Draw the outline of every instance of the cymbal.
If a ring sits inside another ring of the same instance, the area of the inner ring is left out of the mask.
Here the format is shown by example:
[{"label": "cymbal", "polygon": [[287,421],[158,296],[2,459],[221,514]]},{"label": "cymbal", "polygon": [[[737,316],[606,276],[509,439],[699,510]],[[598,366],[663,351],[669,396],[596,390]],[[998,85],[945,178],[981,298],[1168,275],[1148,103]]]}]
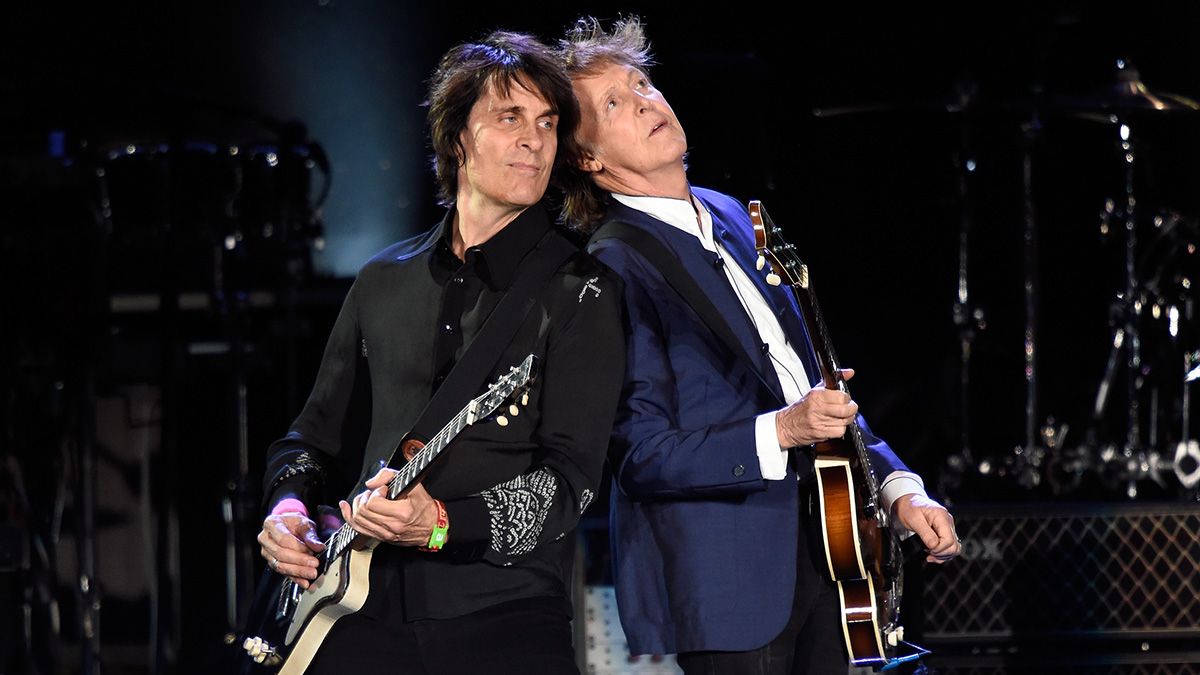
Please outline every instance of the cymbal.
[{"label": "cymbal", "polygon": [[869,103],[852,103],[845,106],[832,106],[820,108],[812,108],[812,114],[819,118],[837,118],[846,115],[855,115],[877,113],[902,114],[911,113],[961,113],[974,106],[979,94],[979,85],[969,80],[959,80],[947,94],[934,96],[922,95],[900,98],[890,101],[877,101]]},{"label": "cymbal", "polygon": [[1042,100],[1046,109],[1073,113],[1103,113],[1124,114],[1200,112],[1200,102],[1179,94],[1149,89],[1141,79],[1138,70],[1125,60],[1118,60],[1115,80],[1085,92],[1069,94],[1048,94]]},{"label": "cymbal", "polygon": [[1139,72],[1127,60],[1119,60],[1112,80],[1098,87],[1080,92],[1061,92],[1039,91],[1031,96],[1001,99],[980,96],[979,84],[968,79],[958,81],[947,94],[930,97],[922,96],[885,101],[814,108],[812,113],[819,118],[866,115],[896,116],[913,114],[958,115],[967,113],[1015,114],[1050,113],[1110,123],[1112,115],[1181,114],[1200,112],[1200,102],[1181,94],[1152,90],[1141,80]]},{"label": "cymbal", "polygon": [[884,113],[894,115],[917,113],[925,113],[938,114],[942,113],[955,114],[962,113],[974,107],[978,96],[978,85],[969,81],[960,81],[955,83],[952,91],[947,94],[930,97],[923,96],[860,104],[853,104],[813,108],[813,115],[822,118],[829,118]]}]

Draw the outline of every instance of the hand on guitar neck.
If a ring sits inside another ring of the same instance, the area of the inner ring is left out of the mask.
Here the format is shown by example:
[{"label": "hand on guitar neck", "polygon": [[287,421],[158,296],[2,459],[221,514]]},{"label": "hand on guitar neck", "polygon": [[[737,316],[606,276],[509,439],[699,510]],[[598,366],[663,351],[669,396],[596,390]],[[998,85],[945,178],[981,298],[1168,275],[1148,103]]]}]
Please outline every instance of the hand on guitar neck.
[{"label": "hand on guitar neck", "polygon": [[303,588],[308,589],[309,581],[317,577],[318,558],[313,553],[319,553],[325,549],[324,543],[320,541],[315,523],[308,518],[307,511],[302,502],[293,498],[286,498],[277,503],[268,517],[264,521],[257,539],[261,546],[260,553],[271,568],[278,573],[289,577]]},{"label": "hand on guitar neck", "polygon": [[394,499],[388,499],[388,483],[398,472],[394,470],[385,468],[365,483],[367,489],[355,497],[353,507],[344,500],[339,503],[344,519],[358,532],[383,542],[406,546],[425,546],[429,541],[437,520],[438,512],[434,500],[419,482],[414,484],[403,494]]},{"label": "hand on guitar neck", "polygon": [[897,499],[892,506],[894,518],[900,526],[916,534],[921,540],[927,552],[926,561],[932,563],[943,564],[958,555],[961,549],[961,543],[956,534],[953,517],[946,508],[929,498],[919,494],[906,494]]},{"label": "hand on guitar neck", "polygon": [[[855,420],[859,406],[851,400],[849,394],[840,391],[828,389],[821,383],[814,387],[799,400],[778,412],[776,416],[776,429],[780,447],[785,448],[808,445],[844,436],[848,426]],[[839,370],[845,382],[854,376],[854,369],[843,369]]]}]

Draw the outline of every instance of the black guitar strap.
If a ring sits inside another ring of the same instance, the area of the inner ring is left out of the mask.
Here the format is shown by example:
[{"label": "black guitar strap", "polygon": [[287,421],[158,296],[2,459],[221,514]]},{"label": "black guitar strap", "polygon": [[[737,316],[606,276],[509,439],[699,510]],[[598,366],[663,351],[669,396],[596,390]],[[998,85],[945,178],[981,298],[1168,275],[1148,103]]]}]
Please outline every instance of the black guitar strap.
[{"label": "black guitar strap", "polygon": [[[497,365],[500,357],[535,304],[540,294],[552,276],[572,254],[579,250],[565,238],[551,228],[542,238],[537,245],[523,260],[512,285],[493,310],[478,333],[419,416],[405,439],[414,438],[425,441],[438,432],[470,399],[479,394],[486,377]],[[398,446],[393,452],[390,464],[398,459]]]},{"label": "black guitar strap", "polygon": [[752,359],[725,320],[704,291],[673,254],[654,236],[637,227],[616,221],[610,221],[599,228],[589,240],[588,251],[593,252],[607,239],[617,239],[629,245],[655,267],[672,288],[697,314],[706,325],[728,349],[735,358],[740,358],[763,382],[768,391],[774,391],[764,379],[758,363]]}]

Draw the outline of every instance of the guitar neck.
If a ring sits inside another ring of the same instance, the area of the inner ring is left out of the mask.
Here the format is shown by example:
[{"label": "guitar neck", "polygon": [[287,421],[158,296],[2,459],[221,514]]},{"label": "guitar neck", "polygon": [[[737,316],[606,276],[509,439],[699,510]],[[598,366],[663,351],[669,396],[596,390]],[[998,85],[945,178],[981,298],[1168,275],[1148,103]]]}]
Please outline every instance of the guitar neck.
[{"label": "guitar neck", "polygon": [[834,350],[822,312],[810,282],[807,288],[791,285],[792,292],[796,298],[808,329],[820,371],[826,387],[830,389],[836,389],[849,393],[849,388],[840,374],[839,361]]},{"label": "guitar neck", "polygon": [[[783,240],[781,231],[771,220],[761,202],[752,201],[748,210],[755,233],[755,244],[763,262],[770,261],[771,271],[768,277],[768,283],[778,284],[785,279],[799,306],[826,389],[851,393],[842,375],[827,327],[813,288],[808,268],[797,255],[793,245]],[[845,440],[851,443],[857,456],[871,501],[878,495],[878,486],[859,426],[855,421],[847,430]]]},{"label": "guitar neck", "polygon": [[[805,319],[816,356],[826,388],[839,390],[850,396],[849,387],[842,375],[827,327],[810,280],[806,287],[791,286]],[[862,466],[869,493],[874,498],[878,493],[878,482],[874,472],[862,438],[861,431],[856,421],[847,429],[847,436],[851,439]]]},{"label": "guitar neck", "polygon": [[[462,430],[474,423],[480,399],[474,399],[423,446],[389,482],[387,498],[394,500],[403,494],[416,480],[422,473]],[[325,569],[349,548],[351,544],[360,534],[348,524],[343,524],[327,541],[321,571]]]}]

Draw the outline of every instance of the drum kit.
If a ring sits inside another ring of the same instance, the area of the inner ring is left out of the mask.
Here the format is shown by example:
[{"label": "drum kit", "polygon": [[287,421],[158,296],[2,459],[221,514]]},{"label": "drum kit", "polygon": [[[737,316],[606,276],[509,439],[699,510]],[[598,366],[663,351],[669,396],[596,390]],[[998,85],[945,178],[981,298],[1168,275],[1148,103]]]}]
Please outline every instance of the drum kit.
[{"label": "drum kit", "polygon": [[[186,361],[202,362],[205,382],[227,380],[232,405],[228,413],[228,456],[215,464],[227,467],[222,505],[225,533],[225,621],[234,628],[254,578],[253,533],[248,530],[259,507],[249,445],[247,395],[249,374],[268,360],[282,363],[278,396],[296,399],[295,339],[302,334],[299,290],[310,285],[313,253],[324,248],[321,207],[329,193],[331,172],[324,152],[299,123],[257,119],[255,143],[182,136],[82,138],[67,132],[51,132],[49,160],[55,164],[47,192],[71,207],[46,203],[40,192],[19,202],[17,218],[4,247],[14,252],[12,269],[33,279],[33,289],[49,278],[69,278],[62,286],[87,296],[43,294],[27,304],[35,320],[15,319],[17,345],[49,316],[72,330],[44,348],[57,384],[79,410],[63,422],[77,487],[55,492],[56,513],[67,503],[78,516],[75,546],[78,573],[58,571],[76,591],[83,673],[99,669],[102,576],[97,554],[105,524],[96,474],[99,463],[112,460],[94,440],[97,395],[146,378],[157,386],[159,451],[141,456],[143,475],[154,475],[158,489],[144,497],[155,513],[153,561],[147,565],[153,649],[158,656],[178,650],[183,622],[180,605],[180,484],[187,472],[188,435],[180,431],[188,376]],[[43,633],[26,626],[25,646],[32,655]],[[255,344],[264,332],[272,335],[272,350]],[[43,260],[81,262],[51,268]],[[14,371],[26,367],[14,353]],[[9,417],[11,424],[38,423]],[[40,173],[28,182],[47,181]]]},{"label": "drum kit", "polygon": [[[1194,499],[1200,492],[1200,447],[1191,424],[1191,384],[1200,378],[1200,332],[1195,329],[1196,300],[1192,285],[1200,281],[1200,219],[1166,207],[1151,208],[1137,197],[1148,181],[1140,138],[1157,126],[1200,119],[1200,101],[1147,86],[1131,62],[1120,58],[1106,84],[1073,95],[1038,91],[1031,97],[999,103],[981,101],[975,84],[959,84],[952,95],[938,100],[819,109],[813,112],[820,118],[938,109],[964,124],[985,114],[999,114],[1019,120],[1022,133],[1022,186],[1023,327],[1020,359],[1024,389],[1024,439],[1019,445],[981,452],[973,446],[972,346],[986,325],[983,310],[974,303],[970,255],[974,238],[969,176],[976,166],[965,140],[956,158],[960,204],[956,290],[953,315],[959,338],[959,449],[947,458],[938,486],[948,500],[970,495],[1011,496],[1033,493],[1054,497],[1133,498],[1146,495]],[[1079,395],[1091,400],[1089,419],[1076,421],[1086,430],[1068,440],[1071,425],[1043,415],[1040,379],[1044,371],[1053,377],[1055,363],[1042,351],[1043,310],[1038,211],[1033,197],[1039,182],[1037,153],[1047,140],[1044,122],[1052,118],[1099,126],[1109,137],[1121,178],[1118,193],[1104,202],[1097,223],[1099,235],[1120,250],[1119,285],[1097,291],[1110,294],[1106,362],[1095,364],[1099,382],[1080,382]],[[988,437],[997,438],[1002,430],[989,429]]]},{"label": "drum kit", "polygon": [[[222,289],[271,288],[288,275],[309,271],[311,252],[323,248],[320,206],[329,192],[329,168],[319,144],[269,142],[241,144],[191,140],[175,142],[117,141],[106,143],[90,153],[95,206],[103,235],[115,255],[130,255],[129,265],[119,265],[110,270],[109,286],[117,292],[162,288],[169,281],[186,290],[208,290],[218,295]],[[153,253],[174,256],[177,267],[161,269],[142,256]],[[312,197],[314,176],[319,170],[325,178],[319,195]]]}]

